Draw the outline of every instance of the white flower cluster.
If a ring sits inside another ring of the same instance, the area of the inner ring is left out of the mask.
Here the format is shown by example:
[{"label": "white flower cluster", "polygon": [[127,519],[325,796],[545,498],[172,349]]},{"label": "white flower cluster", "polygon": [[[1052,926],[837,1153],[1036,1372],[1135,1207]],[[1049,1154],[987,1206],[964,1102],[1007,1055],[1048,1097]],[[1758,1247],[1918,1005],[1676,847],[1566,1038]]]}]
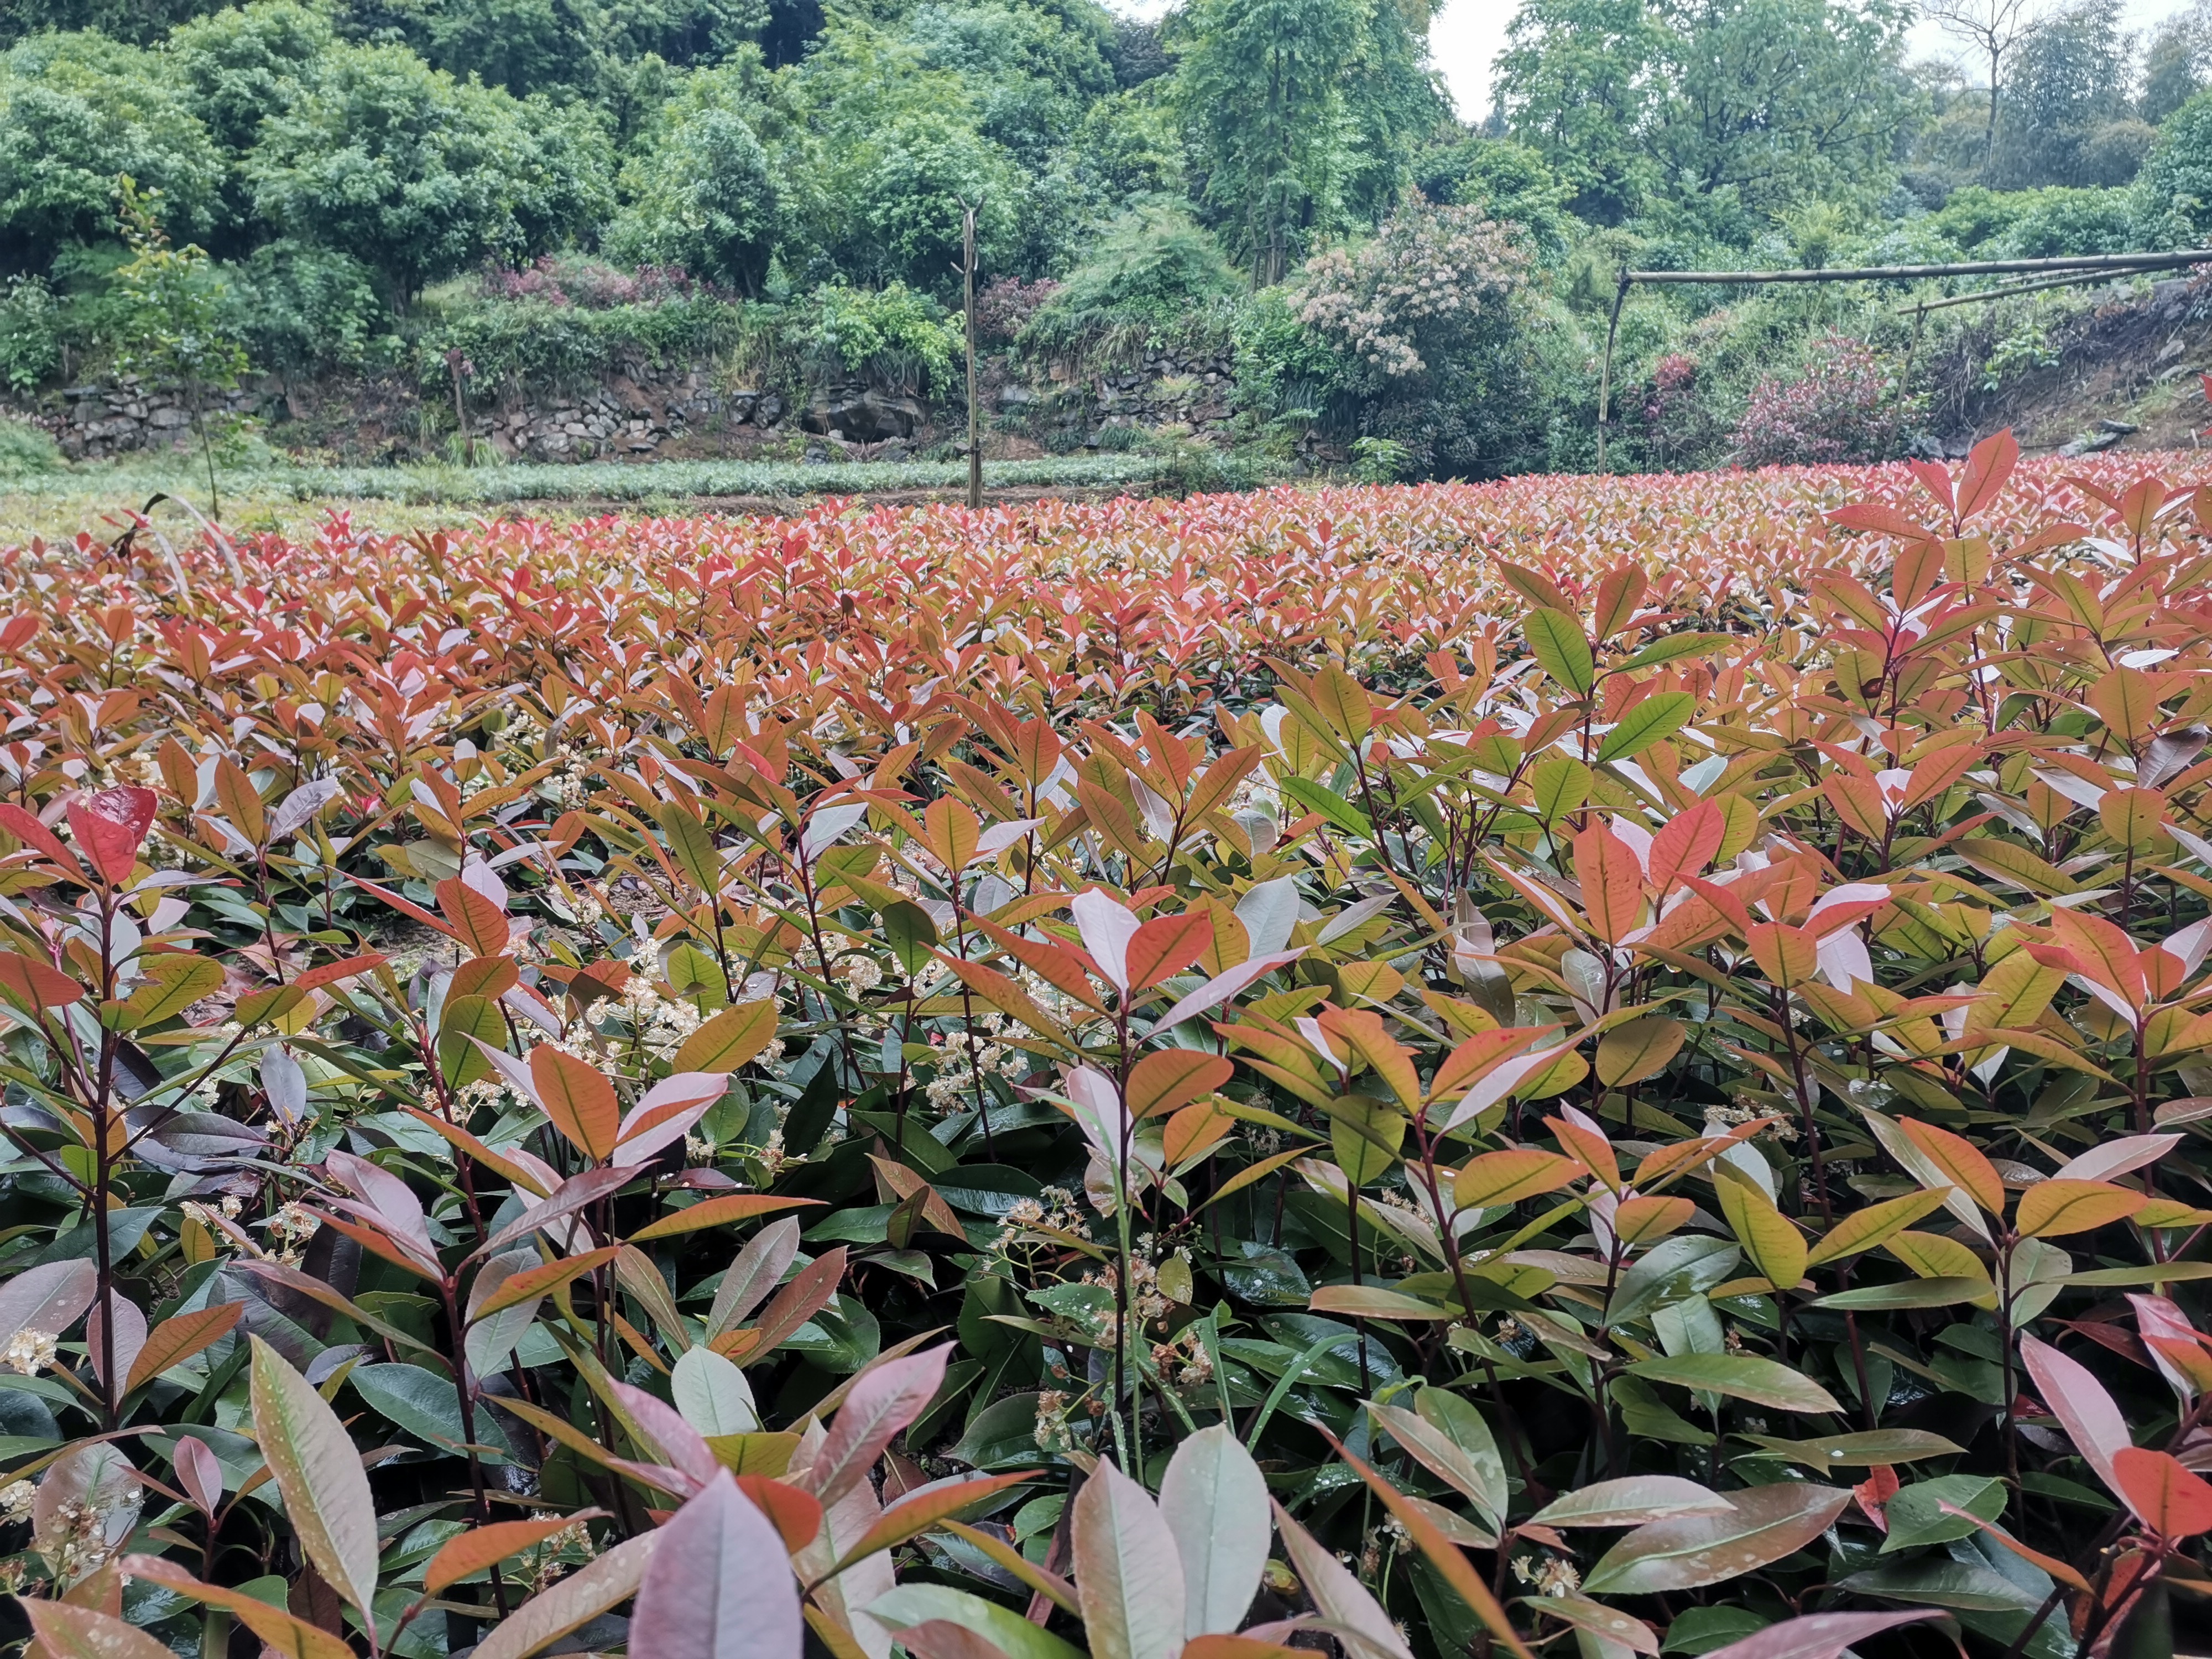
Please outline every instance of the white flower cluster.
[{"label": "white flower cluster", "polygon": [[[594,1559],[597,1552],[586,1524],[580,1520],[548,1536],[536,1547],[532,1587],[533,1594],[540,1593],[552,1582],[567,1572],[572,1565],[580,1565]],[[549,1522],[561,1518],[551,1511],[533,1511],[529,1519],[534,1522]],[[581,1558],[578,1561],[563,1558]]]},{"label": "white flower cluster", "polygon": [[[979,1076],[985,1080],[996,1074],[1015,1081],[1029,1073],[1032,1064],[1026,1053],[994,1039],[970,1045],[964,1042],[946,1042],[940,1047],[936,1074],[924,1091],[930,1109],[942,1117],[974,1103]],[[981,1012],[975,1026],[995,1039],[1004,1036],[1005,1017],[994,1012]]]},{"label": "white flower cluster", "polygon": [[590,1005],[586,1012],[586,1024],[595,1030],[618,1018],[626,1027],[633,1042],[656,1060],[672,1060],[684,1042],[702,1024],[702,1015],[691,1003],[664,997],[649,980],[634,976],[618,999],[601,999]]},{"label": "white flower cluster", "polygon": [[1524,1555],[1515,1558],[1511,1564],[1516,1577],[1523,1583],[1534,1588],[1541,1595],[1561,1598],[1578,1591],[1581,1583],[1579,1572],[1571,1563],[1559,1557],[1534,1558]]},{"label": "white flower cluster", "polygon": [[54,1334],[26,1328],[16,1332],[9,1340],[4,1351],[0,1351],[0,1364],[26,1376],[35,1376],[57,1363],[58,1337]]},{"label": "white flower cluster", "polygon": [[1039,1199],[1021,1199],[1010,1206],[1002,1218],[1001,1230],[991,1248],[1001,1254],[1018,1244],[1031,1242],[1025,1235],[1042,1228],[1088,1240],[1091,1236],[1088,1220],[1078,1208],[1074,1194],[1058,1187],[1042,1188]]},{"label": "white flower cluster", "polygon": [[540,780],[536,786],[539,796],[550,805],[561,811],[580,809],[587,804],[592,790],[590,759],[570,744],[562,743],[550,757],[561,769]]}]

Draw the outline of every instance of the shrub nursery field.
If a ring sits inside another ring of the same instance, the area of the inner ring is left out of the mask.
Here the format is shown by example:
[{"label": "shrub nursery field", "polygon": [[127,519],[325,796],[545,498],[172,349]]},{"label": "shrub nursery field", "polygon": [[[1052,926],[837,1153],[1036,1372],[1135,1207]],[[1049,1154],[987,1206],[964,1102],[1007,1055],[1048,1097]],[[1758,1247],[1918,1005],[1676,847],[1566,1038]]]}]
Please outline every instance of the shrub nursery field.
[{"label": "shrub nursery field", "polygon": [[33,541],[0,554],[0,1545],[8,1631],[51,1659],[622,1653],[648,1659],[1243,1659],[1627,1654],[2170,1656],[2206,1607],[2212,1196],[2212,465],[2191,454],[2024,464],[2002,435],[1959,465],[1342,489],[998,509],[823,507],[796,520],[605,520],[445,532]]}]

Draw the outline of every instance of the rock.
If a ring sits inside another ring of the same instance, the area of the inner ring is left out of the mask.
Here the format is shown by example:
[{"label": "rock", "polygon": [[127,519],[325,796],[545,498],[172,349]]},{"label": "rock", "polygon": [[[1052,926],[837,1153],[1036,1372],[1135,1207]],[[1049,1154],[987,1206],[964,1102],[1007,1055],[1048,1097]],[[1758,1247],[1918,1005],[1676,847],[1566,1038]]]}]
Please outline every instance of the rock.
[{"label": "rock", "polygon": [[786,404],[780,395],[771,392],[762,396],[754,408],[753,416],[754,423],[763,428],[772,428],[780,423],[787,412]]},{"label": "rock", "polygon": [[726,405],[733,424],[743,424],[750,420],[762,403],[761,394],[756,390],[732,391],[726,398]]},{"label": "rock", "polygon": [[155,428],[164,429],[182,428],[190,425],[191,416],[187,410],[173,406],[155,409],[149,416],[147,423]]},{"label": "rock", "polygon": [[2061,447],[2057,453],[2061,457],[2074,458],[2090,453],[2099,453],[2116,446],[2124,434],[2116,431],[2106,431],[2095,434],[2085,434]]},{"label": "rock", "polygon": [[2100,419],[2097,425],[2100,431],[2124,436],[2134,434],[2141,429],[2137,424],[2111,419]]},{"label": "rock", "polygon": [[1905,448],[1905,454],[1908,459],[1940,462],[1945,459],[1944,447],[1942,442],[1932,434],[1923,433],[1916,434],[1909,440]]},{"label": "rock", "polygon": [[873,390],[847,388],[836,393],[819,392],[801,419],[804,428],[812,433],[841,435],[852,442],[872,443],[895,437],[910,438],[924,416],[919,403]]},{"label": "rock", "polygon": [[1001,387],[996,396],[1000,410],[1008,411],[1030,406],[1036,401],[1036,395],[1026,386],[1011,383]]}]

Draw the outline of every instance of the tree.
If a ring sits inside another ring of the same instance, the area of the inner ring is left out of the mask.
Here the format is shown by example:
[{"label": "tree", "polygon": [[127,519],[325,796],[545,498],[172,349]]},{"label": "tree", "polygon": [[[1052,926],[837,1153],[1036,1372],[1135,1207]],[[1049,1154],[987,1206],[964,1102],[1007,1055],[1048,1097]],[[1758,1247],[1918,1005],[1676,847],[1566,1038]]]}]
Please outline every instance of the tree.
[{"label": "tree", "polygon": [[1370,19],[1370,0],[1195,0],[1182,21],[1177,92],[1204,177],[1203,197],[1259,286],[1279,282],[1302,244],[1341,226],[1345,182],[1353,167],[1354,125],[1347,109],[1344,69],[1362,49]]},{"label": "tree", "polygon": [[1533,259],[1512,228],[1492,220],[1477,206],[1436,206],[1415,197],[1385,222],[1373,237],[1353,247],[1333,249],[1309,261],[1296,289],[1299,321],[1338,356],[1337,382],[1360,403],[1359,427],[1366,437],[1382,441],[1417,471],[1459,476],[1495,471],[1534,435],[1530,421],[1528,274]]},{"label": "tree", "polygon": [[1571,210],[1580,217],[1603,225],[1616,224],[1633,214],[1661,181],[1647,140],[1659,117],[1658,70],[1667,54],[1665,32],[1644,0],[1525,0],[1509,28],[1507,50],[1498,58],[1498,100],[1508,131],[1541,156],[1570,191]]},{"label": "tree", "polygon": [[1878,193],[1893,176],[1899,139],[1918,114],[1918,97],[1900,67],[1909,15],[1892,0],[1666,0],[1668,58],[1660,68],[1663,94],[1651,146],[1661,173],[1678,193],[1732,198],[1759,219],[1776,218],[1810,200]]},{"label": "tree", "polygon": [[2206,87],[2212,76],[2212,0],[2197,0],[2193,5],[2162,21],[2153,32],[2146,52],[2140,112],[2143,119],[2155,126]]},{"label": "tree", "polygon": [[1603,223],[1617,222],[1662,201],[1690,212],[1703,234],[1740,240],[1808,199],[1877,193],[1893,173],[1899,137],[1917,119],[1921,100],[1899,65],[1907,18],[1893,0],[1532,0],[1516,17],[1500,66],[1500,97],[1509,131],[1537,149],[1574,191],[1577,210]]},{"label": "tree", "polygon": [[2134,182],[2133,197],[2139,235],[2146,246],[2197,247],[2212,234],[2212,90],[2197,94],[2161,125],[2157,143]]},{"label": "tree", "polygon": [[168,231],[188,235],[210,234],[220,216],[224,161],[181,86],[156,54],[90,33],[40,35],[12,49],[0,61],[0,255],[14,264],[45,264],[59,245],[112,235],[115,178],[126,172],[144,183]]},{"label": "tree", "polygon": [[2002,72],[2005,57],[2033,28],[2043,0],[1920,0],[1921,13],[1982,55],[1989,65],[1988,104],[1984,136],[1984,172],[1986,179],[1994,168],[1997,116],[2003,85]]},{"label": "tree", "polygon": [[2132,66],[2130,40],[2120,31],[2118,0],[2088,0],[2043,19],[2018,47],[2000,118],[2002,137],[1993,182],[2003,189],[2048,185],[2107,185],[2126,183],[2149,146],[2153,132],[2134,117],[2126,96]]},{"label": "tree", "polygon": [[207,253],[195,244],[174,248],[158,222],[158,198],[141,191],[127,174],[119,180],[123,235],[134,257],[116,272],[116,290],[121,301],[118,367],[154,382],[178,385],[184,392],[209,473],[211,518],[220,518],[220,500],[212,444],[204,417],[204,394],[234,388],[249,364],[243,345],[225,326],[226,283]]},{"label": "tree", "polygon": [[737,108],[722,102],[700,107],[686,104],[651,133],[623,176],[629,199],[608,230],[605,246],[611,256],[624,262],[679,265],[694,276],[753,294],[765,278],[781,228],[781,209],[772,164],[751,127]]},{"label": "tree", "polygon": [[247,165],[258,210],[290,234],[349,252],[380,275],[393,305],[406,305],[424,285],[488,258],[517,258],[598,225],[611,209],[609,147],[588,113],[528,100],[436,71],[404,46],[336,48],[319,82],[289,113],[271,118]]}]

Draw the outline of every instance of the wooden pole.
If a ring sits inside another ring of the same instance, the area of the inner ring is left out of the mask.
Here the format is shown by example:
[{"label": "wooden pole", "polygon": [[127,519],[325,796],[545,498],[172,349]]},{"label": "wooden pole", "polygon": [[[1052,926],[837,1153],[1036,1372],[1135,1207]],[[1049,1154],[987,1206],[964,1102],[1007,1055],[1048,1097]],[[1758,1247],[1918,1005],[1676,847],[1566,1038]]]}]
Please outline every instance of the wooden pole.
[{"label": "wooden pole", "polygon": [[963,272],[968,422],[968,507],[979,511],[983,504],[981,456],[980,444],[980,413],[976,367],[975,273],[976,270],[975,209],[963,203]]},{"label": "wooden pole", "polygon": [[1601,374],[1597,436],[1597,465],[1600,471],[1606,468],[1607,437],[1610,415],[1609,401],[1611,376],[1619,323],[1625,300],[1632,279],[1631,274],[1624,268],[1620,276],[1609,317],[1608,330]]}]

